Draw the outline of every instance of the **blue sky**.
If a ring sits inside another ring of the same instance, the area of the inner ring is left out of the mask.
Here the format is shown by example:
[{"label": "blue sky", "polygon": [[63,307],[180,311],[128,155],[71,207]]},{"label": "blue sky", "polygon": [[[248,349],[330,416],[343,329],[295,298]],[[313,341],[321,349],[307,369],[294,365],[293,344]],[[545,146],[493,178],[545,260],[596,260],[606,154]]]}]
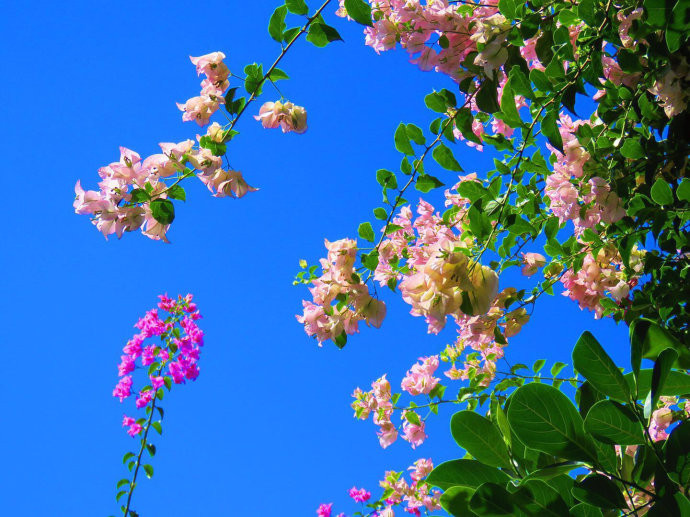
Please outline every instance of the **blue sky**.
[{"label": "blue sky", "polygon": [[[179,204],[169,246],[134,233],[106,242],[85,216],[72,213],[74,183],[95,188],[98,168],[118,159],[120,144],[147,155],[158,151],[157,142],[194,138],[198,126],[183,122],[175,104],[197,94],[199,80],[187,56],[222,50],[233,72],[254,61],[269,65],[280,51],[265,30],[275,2],[208,1],[198,8],[187,2],[37,2],[8,5],[0,22],[4,40],[0,50],[5,121],[0,130],[5,147],[4,204],[7,225],[2,236],[2,349],[6,366],[0,381],[5,469],[0,494],[7,515],[116,515],[115,482],[126,474],[120,457],[135,444],[119,425],[125,408],[112,396],[120,353],[137,318],[155,304],[158,293],[196,293],[206,337],[199,380],[175,390],[165,400],[166,417],[151,480],[141,479],[133,504],[142,516],[251,515],[312,515],[320,502],[334,502],[336,511],[354,512],[345,490],[357,484],[378,493],[377,483],[387,469],[401,470],[421,456],[440,461],[460,455],[447,430],[452,407],[428,423],[429,441],[414,451],[402,440],[385,450],[379,448],[373,424],[352,419],[350,392],[387,372],[395,387],[418,356],[438,353],[453,335],[428,336],[423,319],[410,317],[405,303],[388,295],[389,315],[380,331],[365,328],[341,351],[330,345],[319,349],[294,319],[307,290],[290,285],[302,257],[313,263],[324,253],[323,242],[350,236],[381,202],[374,171],[398,166],[391,135],[400,120],[426,127],[433,117],[423,105],[424,94],[449,84],[441,75],[420,72],[401,51],[379,55],[364,45],[360,27],[327,14],[346,40],[323,49],[299,43],[280,66],[293,78],[280,87],[286,97],[309,110],[309,130],[302,136],[266,130],[247,116],[239,125],[242,133],[230,147],[230,161],[259,191],[240,200],[214,199],[200,182],[189,183],[187,203]],[[626,328],[595,320],[562,296],[543,300],[529,325],[510,343],[508,359],[529,364],[539,357],[567,361],[578,334],[590,328],[620,364],[627,364]],[[492,158],[461,147],[459,159],[468,172],[485,170]],[[454,183],[452,173],[436,171],[443,182]]]}]

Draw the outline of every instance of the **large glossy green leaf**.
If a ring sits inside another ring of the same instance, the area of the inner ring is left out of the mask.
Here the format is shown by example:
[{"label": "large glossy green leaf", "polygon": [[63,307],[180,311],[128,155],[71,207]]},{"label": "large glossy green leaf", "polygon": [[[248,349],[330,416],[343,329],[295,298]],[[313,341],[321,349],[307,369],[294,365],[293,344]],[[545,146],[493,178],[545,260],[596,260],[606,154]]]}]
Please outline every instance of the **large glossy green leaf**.
[{"label": "large glossy green leaf", "polygon": [[630,389],[622,374],[615,364],[590,332],[585,331],[578,340],[572,352],[573,365],[598,391],[612,398],[622,402],[627,402],[630,397]]},{"label": "large glossy green leaf", "polygon": [[513,501],[512,495],[501,485],[494,483],[485,483],[478,488],[470,501],[470,509],[477,515],[490,517],[497,516],[511,516],[517,514],[517,509]]},{"label": "large glossy green leaf", "polygon": [[690,421],[685,421],[676,427],[671,433],[665,445],[665,464],[670,477],[684,486],[690,481]]},{"label": "large glossy green leaf", "polygon": [[[690,394],[690,375],[684,373],[673,369],[669,373],[660,391],[660,396],[677,396]],[[637,384],[638,393],[637,400],[644,400],[651,389],[652,369],[642,369],[639,373]],[[633,373],[629,373],[624,376],[626,381],[633,390],[635,383]]]},{"label": "large glossy green leaf", "polygon": [[585,503],[581,503],[574,506],[570,509],[570,515],[573,517],[603,517],[602,511],[598,508],[594,506]]},{"label": "large glossy green leaf", "polygon": [[661,391],[669,375],[672,366],[678,358],[678,354],[674,350],[669,348],[662,351],[655,362],[652,373],[651,386],[651,391],[645,402],[644,413],[645,417],[649,418],[654,410],[656,409],[656,405],[661,395]]},{"label": "large glossy green leaf", "polygon": [[641,349],[641,357],[647,359],[656,360],[660,353],[665,349],[670,348],[676,351],[679,356],[677,366],[681,368],[690,369],[690,349],[678,341],[672,334],[655,322],[645,319],[640,319],[635,321],[631,324],[630,331],[630,337],[632,345],[634,349]]},{"label": "large glossy green leaf", "polygon": [[606,476],[599,474],[594,474],[587,477],[580,482],[576,484],[572,491],[574,497],[580,501],[605,509],[620,509],[627,508],[626,502],[619,486]]},{"label": "large glossy green leaf", "polygon": [[530,383],[517,389],[510,398],[508,417],[511,427],[520,440],[528,447],[565,459],[591,461],[597,457],[593,442],[584,432],[583,420],[570,400],[556,388],[544,384]]},{"label": "large glossy green leaf", "polygon": [[529,515],[534,515],[554,517],[567,517],[569,514],[568,506],[564,500],[557,491],[542,481],[538,480],[529,480],[521,484],[518,490],[513,496],[514,503],[522,510]]},{"label": "large glossy green leaf", "polygon": [[432,471],[426,479],[426,482],[443,490],[445,490],[453,486],[463,486],[472,488],[476,488],[485,483],[489,482],[500,483],[504,484],[510,480],[509,476],[499,469],[485,465],[478,461],[465,459],[458,459],[445,462],[440,464]]},{"label": "large glossy green leaf", "polygon": [[453,486],[444,491],[440,498],[440,503],[443,509],[455,517],[465,517],[472,514],[469,505],[471,499],[475,491],[474,489],[460,486]]},{"label": "large glossy green leaf", "polygon": [[619,445],[632,445],[645,443],[644,432],[639,421],[631,409],[614,401],[605,400],[597,403],[589,410],[584,422],[584,428],[596,438],[610,444]]},{"label": "large glossy green leaf", "polygon": [[510,468],[512,467],[508,450],[499,429],[488,419],[472,411],[466,410],[455,413],[451,419],[451,433],[457,444],[479,461],[490,466]]}]

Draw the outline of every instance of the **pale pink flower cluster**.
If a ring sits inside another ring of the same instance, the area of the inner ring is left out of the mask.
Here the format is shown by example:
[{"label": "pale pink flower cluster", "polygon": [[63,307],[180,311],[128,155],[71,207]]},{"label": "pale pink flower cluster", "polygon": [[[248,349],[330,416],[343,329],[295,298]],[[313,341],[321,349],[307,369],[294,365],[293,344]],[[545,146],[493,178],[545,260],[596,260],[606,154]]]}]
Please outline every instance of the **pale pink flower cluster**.
[{"label": "pale pink flower cluster", "polygon": [[602,299],[609,296],[619,303],[628,296],[631,288],[635,286],[643,268],[642,261],[642,252],[635,249],[631,252],[630,265],[635,274],[630,278],[626,278],[623,269],[622,259],[614,246],[608,245],[598,251],[596,257],[590,253],[586,254],[581,268],[575,273],[571,270],[566,271],[560,280],[565,288],[564,295],[579,303],[580,308],[594,311],[596,320],[601,318],[604,310],[601,304]]},{"label": "pale pink flower cluster", "polygon": [[[409,410],[402,410],[401,419],[403,421],[402,428],[403,432],[402,437],[405,441],[409,442],[412,448],[414,449],[425,441],[428,436],[425,432],[425,421],[421,419],[415,411]],[[414,416],[414,422],[410,420],[408,416],[411,414]]]},{"label": "pale pink flower cluster", "polygon": [[408,470],[412,470],[410,483],[405,479],[402,472],[386,471],[384,479],[380,483],[381,488],[392,492],[385,501],[390,509],[395,505],[406,503],[405,511],[420,516],[420,509],[424,508],[430,512],[441,509],[440,502],[441,491],[431,489],[423,480],[433,469],[432,459],[419,459]]},{"label": "pale pink flower cluster", "polygon": [[632,26],[633,21],[642,18],[644,10],[639,6],[628,14],[626,14],[622,11],[617,13],[617,19],[620,21],[618,29],[621,42],[624,48],[633,49],[638,43],[629,35],[629,31]]},{"label": "pale pink flower cluster", "polygon": [[196,67],[198,75],[204,74],[206,78],[201,82],[202,89],[200,95],[189,99],[183,104],[177,102],[177,107],[184,112],[182,117],[183,121],[195,121],[200,127],[208,124],[210,118],[218,109],[220,104],[224,104],[224,94],[229,85],[228,79],[230,72],[228,68],[223,62],[225,55],[221,52],[215,52],[199,57],[189,57]]},{"label": "pale pink flower cluster", "polygon": [[[510,301],[517,299],[517,292],[515,288],[510,287],[502,290],[496,297],[486,314],[474,316],[463,315],[455,317],[458,335],[455,342],[447,347],[441,355],[441,359],[451,363],[451,367],[443,373],[452,380],[465,379],[481,374],[485,376],[481,384],[486,385],[495,377],[496,364],[497,360],[503,357],[505,344],[499,343],[496,339],[497,331],[505,338],[513,337],[519,333],[523,325],[529,321],[529,316],[523,306],[510,311],[506,307]],[[465,354],[462,368],[456,368],[456,362]]]},{"label": "pale pink flower cluster", "polygon": [[292,131],[302,135],[307,129],[307,114],[305,108],[300,106],[295,105],[291,102],[283,102],[278,101],[274,102],[267,102],[263,104],[258,115],[253,118],[262,122],[263,128],[274,128],[281,127],[283,134]]},{"label": "pale pink flower cluster", "polygon": [[398,436],[398,431],[395,425],[391,421],[391,417],[394,409],[391,399],[391,385],[384,375],[376,381],[372,383],[372,390],[364,393],[360,388],[356,388],[351,396],[355,399],[351,406],[355,411],[355,417],[363,420],[367,419],[369,415],[373,413],[373,422],[380,428],[377,433],[381,447],[386,448],[394,442]]},{"label": "pale pink flower cluster", "polygon": [[[470,15],[466,11],[459,13],[456,5],[445,0],[429,1],[425,4],[403,0],[370,0],[374,21],[373,26],[365,29],[366,43],[378,53],[394,48],[398,42],[410,54],[412,63],[416,64],[423,70],[434,70],[447,74],[459,82],[466,73],[461,65],[468,55],[475,52],[474,64],[484,67],[485,73],[490,74],[505,63],[507,56],[503,43],[510,29],[510,23],[498,12],[497,2],[485,2],[475,8]],[[448,40],[447,48],[441,48],[438,41],[440,35],[444,35]],[[336,13],[340,16],[348,16],[342,4]]]},{"label": "pale pink flower cluster", "polygon": [[676,66],[666,68],[661,77],[657,79],[649,91],[656,96],[664,110],[667,117],[671,118],[686,110],[690,99],[690,66],[683,56]]},{"label": "pale pink flower cluster", "polygon": [[191,150],[193,143],[190,139],[179,144],[165,143],[159,144],[164,154],[155,154],[142,161],[140,155],[124,147],[120,147],[120,160],[98,170],[100,178],[99,191],[83,190],[79,180],[74,188],[76,196],[73,205],[76,213],[92,215],[92,222],[104,236],[115,234],[120,238],[125,231],[134,231],[141,228],[143,234],[155,240],[167,240],[166,235],[169,225],[163,225],[154,219],[148,202],[139,204],[131,202],[131,189],[150,189],[150,199],[166,199],[167,184],[162,180],[184,169],[181,159],[184,154]]},{"label": "pale pink flower cluster", "polygon": [[[139,319],[134,326],[140,331],[130,339],[123,349],[124,354],[118,367],[119,381],[113,391],[113,396],[119,398],[121,402],[132,395],[133,378],[131,374],[137,367],[137,359],[143,369],[157,363],[157,373],[147,376],[147,382],[137,395],[135,406],[139,409],[146,407],[155,399],[159,389],[190,380],[195,380],[199,374],[198,362],[203,339],[203,332],[195,323],[201,316],[191,294],[184,297],[179,296],[177,300],[161,294],[158,308],[146,312],[145,316]],[[125,415],[122,426],[128,427],[128,435],[135,436],[141,432],[144,419],[136,419]],[[145,344],[146,339],[160,337],[164,344]],[[170,313],[164,320],[159,317],[158,309]],[[162,374],[166,365],[168,369],[167,374]],[[173,338],[173,330],[178,337]]]},{"label": "pale pink flower cluster", "polygon": [[[169,242],[166,235],[170,225],[161,223],[154,218],[150,203],[157,199],[167,199],[169,187],[165,179],[177,180],[180,176],[171,177],[177,173],[183,174],[188,163],[198,171],[197,176],[217,197],[232,196],[238,198],[257,189],[248,185],[239,171],[225,171],[221,168],[222,160],[208,149],[195,147],[192,139],[178,143],[159,143],[162,153],[152,155],[142,160],[139,154],[124,147],[120,147],[121,159],[97,170],[102,180],[98,184],[100,191],[84,190],[79,180],[75,187],[75,199],[73,206],[77,214],[91,215],[93,223],[104,236],[115,234],[120,238],[124,233],[141,229],[142,233],[151,239]],[[133,189],[142,189],[149,197],[144,201],[136,201],[131,198]],[[219,126],[215,124],[208,129],[215,140],[224,132],[218,130]]]},{"label": "pale pink flower cluster", "polygon": [[406,374],[401,383],[402,389],[414,396],[422,394],[427,395],[436,387],[440,379],[433,376],[439,365],[439,356],[431,356],[419,358],[420,363],[416,363],[412,367]]},{"label": "pale pink flower cluster", "polygon": [[572,219],[575,229],[575,235],[581,235],[586,228],[595,229],[600,223],[611,224],[616,222],[626,215],[621,201],[617,194],[611,191],[609,183],[605,179],[595,176],[584,182],[584,165],[590,158],[589,154],[580,144],[576,135],[577,128],[587,122],[580,120],[573,122],[569,116],[561,113],[559,129],[563,144],[563,153],[549,145],[546,145],[556,157],[553,173],[546,178],[545,194],[550,200],[550,209],[562,223]]},{"label": "pale pink flower cluster", "polygon": [[530,253],[522,253],[522,259],[523,267],[521,271],[523,275],[528,276],[532,276],[541,268],[546,264],[546,259],[542,254],[536,253],[528,252]]},{"label": "pale pink flower cluster", "polygon": [[383,301],[373,298],[370,294],[367,286],[362,283],[354,268],[357,252],[356,240],[342,239],[334,242],[324,241],[328,251],[327,258],[320,259],[322,275],[312,281],[313,286],[309,288],[314,301],[303,301],[304,315],[297,315],[297,320],[305,326],[305,330],[309,336],[314,336],[320,345],[327,340],[335,340],[344,334],[350,335],[358,331],[358,325],[360,321],[377,328],[381,325],[386,313],[386,307]]},{"label": "pale pink flower cluster", "polygon": [[[412,306],[411,314],[425,317],[429,333],[437,333],[444,328],[448,315],[458,316],[462,314],[461,306],[471,309],[474,314],[485,314],[498,291],[498,276],[491,268],[478,264],[470,258],[470,247],[474,242],[461,239],[467,200],[449,191],[445,194],[449,203],[458,205],[458,211],[453,221],[447,223],[434,211],[434,207],[422,199],[417,206],[418,217],[413,221],[410,207],[403,207],[391,222],[401,228],[388,235],[379,248],[379,261],[374,278],[384,286],[392,279],[401,281],[399,285],[403,299]],[[400,264],[402,257],[408,257],[404,269]]]}]

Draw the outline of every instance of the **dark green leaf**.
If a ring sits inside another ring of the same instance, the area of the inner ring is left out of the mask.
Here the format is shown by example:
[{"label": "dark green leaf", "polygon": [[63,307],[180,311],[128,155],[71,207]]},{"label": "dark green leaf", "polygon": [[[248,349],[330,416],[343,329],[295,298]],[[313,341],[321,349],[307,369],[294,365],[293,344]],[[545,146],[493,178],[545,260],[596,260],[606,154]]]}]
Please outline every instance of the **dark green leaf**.
[{"label": "dark green leaf", "polygon": [[595,474],[586,477],[585,479],[575,485],[572,491],[574,497],[583,502],[600,508],[609,509],[622,509],[627,508],[627,504],[622,493],[620,488],[610,479],[603,475]]},{"label": "dark green leaf", "polygon": [[547,138],[553,147],[554,147],[563,153],[563,145],[561,136],[557,125],[558,115],[557,111],[551,110],[542,118],[541,127],[542,132]]},{"label": "dark green leaf", "polygon": [[474,489],[460,486],[453,486],[444,491],[440,498],[440,503],[443,509],[455,517],[464,517],[470,514],[469,503],[474,493]]},{"label": "dark green leaf", "polygon": [[673,193],[668,183],[662,178],[658,178],[653,185],[651,189],[651,197],[653,201],[660,205],[669,205],[673,203]]},{"label": "dark green leaf", "polygon": [[378,207],[373,210],[373,212],[375,217],[380,220],[386,220],[388,216],[388,215],[387,211],[383,208],[382,207]]},{"label": "dark green leaf", "polygon": [[268,31],[271,37],[278,42],[282,42],[283,33],[286,29],[285,18],[287,14],[288,9],[285,5],[281,5],[275,9],[269,20]]},{"label": "dark green leaf", "polygon": [[410,142],[409,136],[408,136],[405,124],[400,123],[395,132],[394,136],[395,148],[400,152],[407,155],[413,155],[415,154]]},{"label": "dark green leaf", "polygon": [[645,403],[644,413],[646,418],[649,418],[652,412],[656,409],[656,405],[661,395],[662,391],[672,367],[679,355],[672,349],[669,348],[662,351],[655,362],[652,374],[650,395],[647,399]]},{"label": "dark green leaf", "polygon": [[289,79],[289,77],[287,73],[281,69],[277,68],[275,68],[270,72],[269,77],[269,81],[270,79],[273,83],[279,80],[285,80]]},{"label": "dark green leaf", "polygon": [[362,0],[344,0],[344,6],[348,15],[357,22],[363,25],[372,26],[371,6],[366,2]]},{"label": "dark green leaf", "polygon": [[624,143],[620,151],[623,156],[627,158],[633,159],[637,159],[642,158],[645,154],[644,150],[638,140],[633,138],[628,138]]},{"label": "dark green leaf", "polygon": [[586,331],[580,337],[573,350],[572,355],[574,368],[579,372],[599,391],[618,401],[625,402],[631,397],[629,387],[622,374],[615,364],[590,332]]},{"label": "dark green leaf", "polygon": [[461,486],[475,488],[487,482],[504,483],[508,482],[510,478],[503,472],[495,468],[485,465],[478,461],[465,459],[458,459],[445,462],[437,466],[429,475],[425,481],[431,485],[445,490],[453,486]]},{"label": "dark green leaf", "polygon": [[684,487],[690,482],[690,421],[684,421],[675,428],[671,433],[665,444],[665,464],[670,476],[671,476]]},{"label": "dark green leaf", "polygon": [[415,189],[423,193],[427,193],[433,189],[440,187],[445,185],[442,182],[433,176],[425,174],[421,174],[418,178],[415,184]]},{"label": "dark green leaf", "polygon": [[592,440],[585,435],[582,420],[576,409],[566,395],[554,388],[544,384],[532,383],[520,387],[511,395],[508,416],[511,427],[517,436],[527,447],[566,459],[592,461],[596,456]]},{"label": "dark green leaf", "polygon": [[486,465],[497,467],[512,468],[509,453],[498,428],[488,419],[472,411],[465,410],[455,413],[451,419],[451,433],[457,444],[463,448],[476,459]]},{"label": "dark green leaf", "polygon": [[529,515],[547,516],[556,517],[566,517],[569,515],[568,506],[558,492],[543,481],[534,479],[523,482],[518,490],[513,496],[513,500],[519,508]]},{"label": "dark green leaf", "polygon": [[424,145],[425,141],[425,138],[421,129],[417,126],[413,124],[406,124],[406,130],[408,137],[418,145]]},{"label": "dark green leaf", "polygon": [[478,515],[490,517],[494,516],[515,515],[517,509],[513,503],[511,494],[501,485],[494,483],[484,483],[475,492],[470,501],[470,510]]},{"label": "dark green leaf", "polygon": [[155,220],[164,225],[167,225],[172,223],[175,217],[175,212],[173,203],[167,199],[155,199],[150,204],[152,214]]},{"label": "dark green leaf", "polygon": [[304,0],[285,0],[285,4],[290,12],[294,14],[300,15],[304,15],[308,14],[308,7]]},{"label": "dark green leaf", "polygon": [[324,23],[315,22],[310,25],[306,39],[317,47],[324,47],[329,43],[335,41],[342,41],[342,38],[336,29]]},{"label": "dark green leaf", "polygon": [[500,107],[498,102],[497,85],[493,80],[485,79],[476,95],[476,99],[477,107],[482,111],[488,113],[494,113],[500,110]]},{"label": "dark green leaf", "polygon": [[463,170],[450,149],[444,144],[441,142],[433,149],[432,155],[435,161],[442,167],[448,170],[459,172],[462,172]]},{"label": "dark green leaf", "polygon": [[360,224],[358,228],[358,233],[359,237],[370,242],[374,242],[375,236],[372,226],[369,222],[365,222]]},{"label": "dark green leaf", "polygon": [[581,503],[574,506],[570,509],[570,513],[571,517],[603,517],[602,511],[598,508],[585,503]]},{"label": "dark green leaf", "polygon": [[144,464],[146,465],[143,465],[143,468],[146,474],[146,475],[149,479],[153,477],[153,473],[154,471],[152,466],[148,464]]},{"label": "dark green leaf", "polygon": [[585,431],[592,433],[594,437],[610,444],[619,445],[632,445],[645,443],[643,428],[633,412],[629,408],[614,401],[604,400],[595,404],[588,412],[584,422]]},{"label": "dark green leaf", "polygon": [[166,190],[166,192],[169,198],[174,199],[185,201],[186,199],[186,193],[183,187],[179,185],[173,185]]},{"label": "dark green leaf", "polygon": [[146,202],[150,199],[150,195],[143,189],[137,188],[132,190],[130,194],[131,198],[130,203],[141,203]]}]

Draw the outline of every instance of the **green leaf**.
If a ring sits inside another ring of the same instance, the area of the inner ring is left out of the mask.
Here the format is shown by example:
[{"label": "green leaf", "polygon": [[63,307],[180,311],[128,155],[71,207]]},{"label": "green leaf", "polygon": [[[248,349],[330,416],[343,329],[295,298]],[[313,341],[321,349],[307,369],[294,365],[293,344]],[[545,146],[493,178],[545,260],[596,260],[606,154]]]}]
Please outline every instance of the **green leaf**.
[{"label": "green leaf", "polygon": [[285,0],[285,4],[290,12],[294,14],[300,15],[304,15],[308,14],[308,7],[304,0]]},{"label": "green leaf", "polygon": [[150,464],[149,464],[142,465],[147,477],[150,479],[153,477],[153,472],[154,472],[153,468]]},{"label": "green leaf", "polygon": [[523,482],[518,490],[513,496],[513,502],[528,515],[559,517],[569,516],[568,506],[556,490],[540,480],[532,479]]},{"label": "green leaf", "polygon": [[477,106],[481,111],[492,114],[500,110],[500,107],[498,101],[497,86],[496,82],[486,79],[481,85],[479,90],[476,95],[476,102]]},{"label": "green leaf", "polygon": [[208,136],[204,136],[200,138],[199,143],[200,147],[205,148],[210,150],[214,156],[223,156],[226,152],[226,145],[221,142],[217,142],[213,140]]},{"label": "green leaf", "polygon": [[156,452],[156,448],[154,444],[148,443],[146,444],[146,448],[148,452],[151,457],[155,456]]},{"label": "green leaf", "polygon": [[151,423],[151,426],[160,434],[158,435],[162,435],[162,426],[160,422],[161,421],[155,421]]},{"label": "green leaf", "polygon": [[609,509],[627,509],[627,504],[619,486],[606,476],[599,474],[595,474],[586,477],[585,479],[575,485],[572,491],[574,497],[583,502],[600,508]]},{"label": "green leaf", "polygon": [[427,193],[433,189],[440,187],[445,185],[442,182],[433,176],[426,174],[421,174],[418,178],[415,184],[415,189],[423,193]]},{"label": "green leaf", "polygon": [[656,409],[656,405],[658,401],[669,374],[674,363],[677,359],[678,355],[673,349],[667,348],[661,352],[655,362],[652,374],[650,394],[645,403],[644,413],[646,418],[650,417],[652,412]]},{"label": "green leaf", "polygon": [[513,128],[521,127],[522,123],[515,102],[515,95],[512,86],[512,79],[509,79],[505,85],[503,91],[500,104],[502,118],[506,124]]},{"label": "green leaf", "polygon": [[542,359],[540,359],[535,361],[532,367],[532,372],[537,373],[543,368],[546,363],[546,360]]},{"label": "green leaf", "polygon": [[306,39],[315,46],[320,48],[324,47],[329,43],[335,41],[342,41],[342,38],[336,29],[324,23],[315,22],[310,25]]},{"label": "green leaf", "polygon": [[462,172],[463,170],[451,151],[444,143],[440,142],[434,149],[432,153],[433,159],[442,167],[448,170],[459,172]]},{"label": "green leaf", "polygon": [[281,5],[275,9],[269,20],[268,31],[271,37],[278,42],[282,42],[283,33],[286,28],[285,20],[287,13],[288,9],[285,5]]},{"label": "green leaf", "polygon": [[511,20],[515,19],[516,15],[516,5],[515,0],[499,0],[498,5],[500,13],[507,19]]},{"label": "green leaf", "polygon": [[508,413],[508,419],[513,430],[521,442],[530,448],[566,459],[592,461],[596,456],[592,440],[585,435],[582,420],[576,409],[567,396],[551,386],[538,383],[530,383],[519,388],[511,395]]},{"label": "green leaf", "polygon": [[615,364],[590,332],[585,331],[578,340],[572,352],[573,364],[574,368],[584,376],[597,390],[613,399],[623,402],[629,401],[630,395],[629,387],[622,374]]},{"label": "green leaf", "polygon": [[417,126],[413,124],[406,124],[406,130],[408,137],[418,145],[424,145],[426,140],[421,129]]},{"label": "green leaf", "polygon": [[270,73],[268,77],[273,82],[275,82],[279,80],[285,80],[289,79],[289,77],[287,73],[281,69],[277,68],[274,68]]},{"label": "green leaf", "polygon": [[[663,386],[660,390],[660,396],[673,396],[690,395],[690,375],[675,370],[671,370],[668,375]],[[652,369],[642,369],[639,373],[637,382],[638,398],[644,400],[651,389]],[[632,391],[635,386],[635,380],[632,373],[629,373],[624,376]]]},{"label": "green leaf", "polygon": [[186,193],[183,187],[179,185],[173,185],[166,190],[166,193],[169,198],[184,201],[186,200]]},{"label": "green leaf", "polygon": [[464,517],[471,514],[471,510],[469,508],[469,503],[474,493],[473,489],[467,487],[457,486],[453,486],[444,491],[440,498],[440,503],[443,509],[455,517]]},{"label": "green leaf", "polygon": [[[425,104],[429,109],[438,113],[446,113],[449,107],[455,107],[457,102],[455,95],[447,89],[443,89],[437,92],[435,91],[425,96]],[[440,127],[440,118],[438,122]],[[438,134],[438,131],[434,132]]]},{"label": "green leaf", "polygon": [[395,148],[400,152],[407,155],[413,155],[415,154],[410,142],[409,136],[408,136],[405,124],[400,123],[395,132],[394,136]]},{"label": "green leaf", "polygon": [[382,187],[394,189],[398,187],[397,181],[396,177],[394,173],[385,169],[379,169],[376,173],[376,177],[377,181]]},{"label": "green leaf", "polygon": [[372,226],[369,222],[364,222],[359,225],[358,229],[358,233],[359,237],[370,242],[374,242],[375,236]]},{"label": "green leaf", "polygon": [[645,152],[640,143],[638,139],[634,138],[627,138],[624,143],[620,150],[621,154],[626,158],[633,159],[637,159],[641,158],[645,156]]},{"label": "green leaf", "polygon": [[651,197],[653,201],[660,205],[669,205],[673,203],[673,193],[668,183],[662,178],[658,178],[653,185],[651,189]]},{"label": "green leaf", "polygon": [[371,6],[366,2],[362,0],[344,0],[344,6],[348,15],[357,22],[363,25],[372,26]]},{"label": "green leaf", "polygon": [[561,152],[563,152],[563,145],[561,136],[557,125],[558,115],[557,111],[551,110],[543,118],[541,124],[541,131],[547,138],[553,147],[557,149]]},{"label": "green leaf", "polygon": [[144,189],[136,188],[130,192],[131,197],[130,202],[133,203],[141,203],[146,202],[150,200],[150,195]]},{"label": "green leaf", "polygon": [[690,202],[690,180],[684,177],[676,191],[676,194],[679,200],[683,201]]},{"label": "green leaf", "polygon": [[124,478],[120,480],[119,480],[116,486],[117,489],[121,488],[121,487],[129,484],[130,482],[128,479]]},{"label": "green leaf", "polygon": [[571,517],[603,517],[602,511],[598,508],[585,503],[581,503],[574,506],[570,509],[570,513]]},{"label": "green leaf", "polygon": [[175,212],[173,203],[167,199],[155,199],[150,204],[151,211],[155,220],[164,225],[167,225],[172,223],[175,217]]},{"label": "green leaf", "polygon": [[457,444],[479,461],[487,465],[497,467],[512,468],[509,453],[498,428],[488,419],[472,411],[466,410],[455,413],[451,419],[451,433]]},{"label": "green leaf", "polygon": [[121,497],[128,493],[128,491],[126,490],[121,490],[123,491],[119,491],[116,495],[116,501],[119,501]]},{"label": "green leaf", "polygon": [[684,421],[675,428],[671,433],[665,444],[665,464],[670,476],[674,477],[674,480],[685,486],[690,482],[690,421]]},{"label": "green leaf", "polygon": [[523,71],[518,67],[513,67],[510,71],[509,76],[510,82],[515,94],[534,100],[535,96],[534,92],[529,80]]},{"label": "green leaf", "polygon": [[472,488],[476,488],[487,482],[504,483],[508,482],[510,478],[504,472],[475,460],[463,459],[449,461],[442,463],[435,468],[426,479],[427,483],[440,489],[445,490],[453,486],[462,486]]},{"label": "green leaf", "polygon": [[589,410],[584,422],[584,428],[596,438],[606,443],[617,445],[633,445],[645,443],[643,428],[633,412],[626,406],[614,401],[605,400],[597,403]]},{"label": "green leaf", "polygon": [[476,490],[470,501],[470,507],[471,511],[478,515],[491,517],[494,516],[515,515],[517,509],[513,503],[511,494],[502,486],[495,483],[485,483]]},{"label": "green leaf", "polygon": [[127,452],[123,457],[122,463],[124,464],[127,463],[128,460],[136,456],[135,455],[135,454],[131,452]]},{"label": "green leaf", "polygon": [[373,210],[373,212],[375,217],[380,220],[386,220],[388,216],[388,215],[387,211],[383,208],[382,207],[378,207]]}]

